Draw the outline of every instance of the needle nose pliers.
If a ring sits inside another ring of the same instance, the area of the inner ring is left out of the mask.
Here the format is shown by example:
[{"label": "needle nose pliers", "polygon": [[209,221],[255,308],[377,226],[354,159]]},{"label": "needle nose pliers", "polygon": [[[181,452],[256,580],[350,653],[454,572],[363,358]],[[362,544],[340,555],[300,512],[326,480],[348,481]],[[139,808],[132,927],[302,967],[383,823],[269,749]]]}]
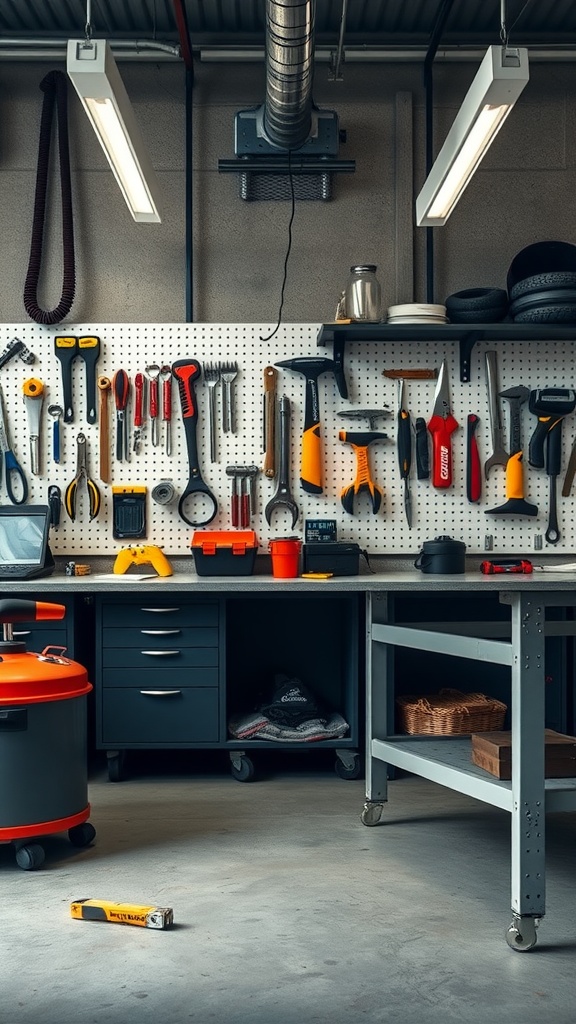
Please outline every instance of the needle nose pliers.
[{"label": "needle nose pliers", "polygon": [[84,479],[88,491],[90,522],[97,516],[101,502],[100,492],[96,484],[88,475],[86,464],[86,436],[81,432],[77,437],[77,463],[76,476],[66,488],[65,497],[65,505],[67,513],[71,520],[75,521],[77,494],[79,485]]}]

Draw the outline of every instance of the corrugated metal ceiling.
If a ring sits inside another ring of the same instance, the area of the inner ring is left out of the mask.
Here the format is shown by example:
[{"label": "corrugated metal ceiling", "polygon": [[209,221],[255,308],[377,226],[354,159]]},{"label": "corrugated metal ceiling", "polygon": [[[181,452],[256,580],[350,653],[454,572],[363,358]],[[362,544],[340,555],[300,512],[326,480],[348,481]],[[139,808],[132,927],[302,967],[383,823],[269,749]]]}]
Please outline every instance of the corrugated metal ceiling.
[{"label": "corrugated metal ceiling", "polygon": [[[348,0],[345,43],[356,46],[426,45],[443,0]],[[193,45],[262,45],[264,38],[264,18],[265,0],[186,0],[186,10]],[[119,39],[154,38],[177,43],[178,37],[173,0],[92,0],[93,35]],[[37,38],[66,37],[83,33],[86,16],[86,0],[0,0],[0,36]],[[506,7],[508,28],[516,21],[510,40],[512,44],[576,45],[576,2],[570,0],[507,0]],[[444,45],[467,45],[499,42],[500,0],[455,0],[441,38]],[[343,0],[316,0],[316,40],[318,45],[336,45],[338,40]]]}]

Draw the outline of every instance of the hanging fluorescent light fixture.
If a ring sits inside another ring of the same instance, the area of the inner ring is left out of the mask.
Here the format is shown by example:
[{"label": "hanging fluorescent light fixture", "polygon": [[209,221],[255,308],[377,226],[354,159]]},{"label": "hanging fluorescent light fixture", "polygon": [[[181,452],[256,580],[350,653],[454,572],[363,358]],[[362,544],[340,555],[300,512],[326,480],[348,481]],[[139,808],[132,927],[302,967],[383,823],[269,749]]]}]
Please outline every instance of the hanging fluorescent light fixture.
[{"label": "hanging fluorescent light fixture", "polygon": [[478,166],[529,80],[528,51],[524,48],[511,48],[494,44],[487,51],[443,145],[416,200],[416,222],[418,226],[439,226],[445,224]]},{"label": "hanging fluorescent light fixture", "polygon": [[107,40],[88,40],[69,40],[67,47],[67,72],[102,146],[134,220],[140,222],[160,222],[157,203],[159,191],[156,177],[142,139],[131,104]]}]

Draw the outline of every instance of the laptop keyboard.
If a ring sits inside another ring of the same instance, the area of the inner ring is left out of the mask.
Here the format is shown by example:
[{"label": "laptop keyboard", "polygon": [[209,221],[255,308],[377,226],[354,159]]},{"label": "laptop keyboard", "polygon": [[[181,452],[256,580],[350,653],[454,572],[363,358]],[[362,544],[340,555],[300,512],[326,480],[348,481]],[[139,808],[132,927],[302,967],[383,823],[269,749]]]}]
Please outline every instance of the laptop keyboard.
[{"label": "laptop keyboard", "polygon": [[8,564],[0,565],[0,579],[24,577],[24,578],[31,572],[38,568],[37,563],[24,564],[26,563],[14,564]]}]

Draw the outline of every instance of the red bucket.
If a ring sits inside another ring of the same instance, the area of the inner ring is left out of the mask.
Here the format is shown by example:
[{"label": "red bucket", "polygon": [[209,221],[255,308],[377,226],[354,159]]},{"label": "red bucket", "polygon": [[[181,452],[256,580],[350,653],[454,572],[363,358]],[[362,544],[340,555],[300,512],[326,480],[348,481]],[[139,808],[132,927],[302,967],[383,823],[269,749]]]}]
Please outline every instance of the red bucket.
[{"label": "red bucket", "polygon": [[298,576],[299,572],[300,555],[302,544],[301,540],[297,538],[283,538],[269,541],[269,549],[271,554],[272,564],[272,573],[275,578],[293,578]]}]

